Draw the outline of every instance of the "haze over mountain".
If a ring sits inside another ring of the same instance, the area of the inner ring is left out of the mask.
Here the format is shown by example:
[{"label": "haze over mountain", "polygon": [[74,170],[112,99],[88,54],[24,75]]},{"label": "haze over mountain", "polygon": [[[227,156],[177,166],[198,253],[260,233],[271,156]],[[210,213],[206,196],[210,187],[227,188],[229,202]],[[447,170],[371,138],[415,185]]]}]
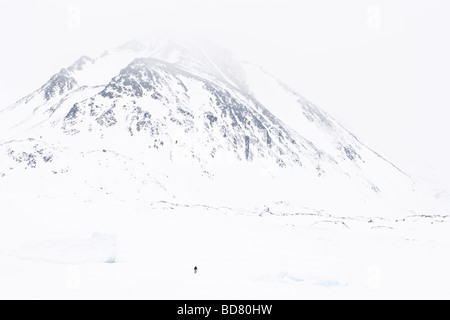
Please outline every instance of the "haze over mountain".
[{"label": "haze over mountain", "polygon": [[225,48],[204,40],[157,33],[125,44],[98,57],[83,56],[71,65],[62,69],[40,88],[11,106],[0,111],[1,145],[2,159],[0,170],[4,187],[23,172],[48,182],[49,194],[56,190],[70,194],[86,194],[93,190],[101,197],[144,199],[148,201],[171,200],[237,206],[269,206],[283,201],[297,209],[348,215],[381,215],[436,212],[436,202],[417,181],[374,151],[368,148],[323,110],[256,65],[241,61]]}]

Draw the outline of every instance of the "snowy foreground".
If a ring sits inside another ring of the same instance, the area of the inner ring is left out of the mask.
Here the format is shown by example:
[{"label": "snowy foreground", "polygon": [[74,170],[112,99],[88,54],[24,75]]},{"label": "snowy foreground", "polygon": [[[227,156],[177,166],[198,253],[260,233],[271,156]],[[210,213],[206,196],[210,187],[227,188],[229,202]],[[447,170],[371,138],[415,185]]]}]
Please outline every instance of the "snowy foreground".
[{"label": "snowy foreground", "polygon": [[[88,202],[49,198],[23,199],[2,197],[0,221],[0,299],[267,299],[307,299],[450,298],[449,217],[425,217],[413,216],[398,220],[359,218],[350,219],[308,214],[281,215],[262,211],[251,211],[165,203]],[[193,267],[199,266],[199,273],[194,276]]]}]

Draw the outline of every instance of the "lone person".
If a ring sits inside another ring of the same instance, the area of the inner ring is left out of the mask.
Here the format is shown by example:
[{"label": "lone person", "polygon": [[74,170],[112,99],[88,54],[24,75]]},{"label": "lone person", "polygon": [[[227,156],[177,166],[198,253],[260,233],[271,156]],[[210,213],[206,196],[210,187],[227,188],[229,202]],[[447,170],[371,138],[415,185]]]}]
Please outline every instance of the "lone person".
[{"label": "lone person", "polygon": [[194,269],[194,274],[197,274],[198,270],[198,268],[196,265]]}]

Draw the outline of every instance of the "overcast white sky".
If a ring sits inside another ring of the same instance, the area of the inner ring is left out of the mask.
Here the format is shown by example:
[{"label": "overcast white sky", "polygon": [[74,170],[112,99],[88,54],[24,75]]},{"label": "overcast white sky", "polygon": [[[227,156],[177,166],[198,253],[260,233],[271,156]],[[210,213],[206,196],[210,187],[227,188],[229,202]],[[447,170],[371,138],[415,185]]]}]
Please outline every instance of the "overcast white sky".
[{"label": "overcast white sky", "polygon": [[418,175],[435,176],[450,188],[450,155],[447,140],[450,135],[450,96],[450,41],[450,1],[444,0],[241,0],[129,0],[125,1],[87,0],[0,0],[0,37],[1,41],[0,78],[0,107],[8,105],[39,87],[61,68],[69,65],[81,55],[95,55],[132,39],[165,27],[186,30],[225,45],[242,57],[262,65],[310,100],[325,109],[368,145],[405,169]]}]

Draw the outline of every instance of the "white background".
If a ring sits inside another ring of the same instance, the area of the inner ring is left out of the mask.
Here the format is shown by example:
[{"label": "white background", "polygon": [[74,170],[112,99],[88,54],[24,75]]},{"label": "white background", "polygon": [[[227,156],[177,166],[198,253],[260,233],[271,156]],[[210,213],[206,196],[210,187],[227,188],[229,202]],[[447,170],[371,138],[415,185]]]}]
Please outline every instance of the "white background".
[{"label": "white background", "polygon": [[443,0],[400,0],[392,1],[340,0],[291,1],[283,0],[216,0],[112,1],[22,0],[10,1],[0,0],[0,37],[2,46],[0,64],[0,108],[5,107],[39,87],[61,68],[67,66],[84,54],[94,56],[134,38],[168,27],[185,30],[225,45],[241,57],[260,64],[286,82],[300,93],[330,113],[368,145],[416,176],[433,179],[450,189],[450,169],[446,167],[450,160],[446,137],[450,137],[450,128],[447,124],[450,118],[448,89],[450,85],[450,45],[448,39],[450,2]]}]

